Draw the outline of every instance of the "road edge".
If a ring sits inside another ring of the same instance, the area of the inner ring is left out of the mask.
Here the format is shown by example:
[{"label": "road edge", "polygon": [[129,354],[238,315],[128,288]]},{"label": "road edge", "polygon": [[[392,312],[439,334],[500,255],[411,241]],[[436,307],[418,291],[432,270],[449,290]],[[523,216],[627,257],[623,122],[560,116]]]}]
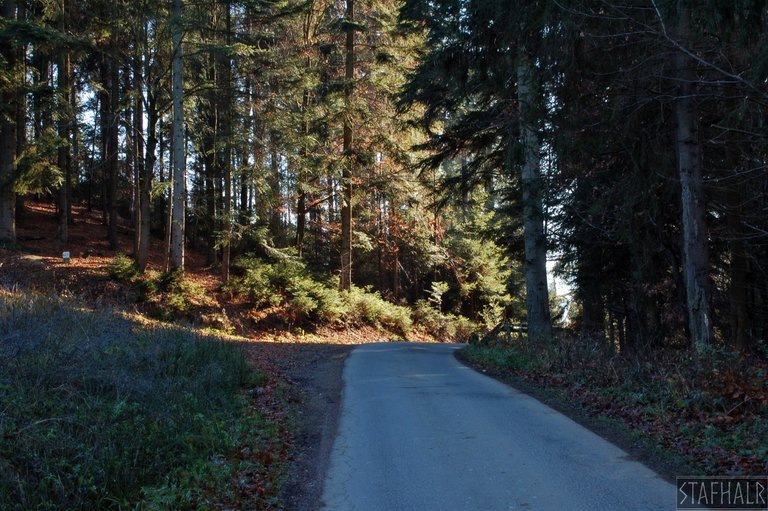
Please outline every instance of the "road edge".
[{"label": "road edge", "polygon": [[659,475],[662,479],[674,484],[676,476],[688,475],[694,472],[681,456],[655,445],[648,439],[640,438],[631,431],[629,427],[617,419],[602,415],[591,415],[582,408],[574,405],[561,390],[539,387],[516,375],[502,371],[483,368],[473,365],[461,348],[453,352],[454,357],[463,365],[475,371],[492,378],[529,396],[560,413],[626,452],[633,460],[641,463]]},{"label": "road edge", "polygon": [[325,478],[330,462],[330,455],[337,432],[343,393],[343,373],[348,355],[358,346],[352,345],[329,345],[325,351],[313,361],[309,370],[299,374],[288,374],[299,387],[294,389],[297,404],[294,413],[295,425],[292,454],[289,464],[289,470],[280,499],[286,505],[286,509],[298,511],[319,511]]}]

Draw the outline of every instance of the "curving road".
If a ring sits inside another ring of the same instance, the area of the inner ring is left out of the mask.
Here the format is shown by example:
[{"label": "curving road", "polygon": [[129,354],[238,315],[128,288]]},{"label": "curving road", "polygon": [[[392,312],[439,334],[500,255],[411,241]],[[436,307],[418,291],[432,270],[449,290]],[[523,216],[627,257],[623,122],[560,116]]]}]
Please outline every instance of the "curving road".
[{"label": "curving road", "polygon": [[383,343],[360,346],[349,355],[344,372],[344,392],[341,416],[323,492],[322,509],[336,511],[549,510],[616,510],[675,509],[675,488],[645,466],[629,459],[628,454],[561,414],[522,393],[461,365],[452,355],[459,345],[400,343]]}]

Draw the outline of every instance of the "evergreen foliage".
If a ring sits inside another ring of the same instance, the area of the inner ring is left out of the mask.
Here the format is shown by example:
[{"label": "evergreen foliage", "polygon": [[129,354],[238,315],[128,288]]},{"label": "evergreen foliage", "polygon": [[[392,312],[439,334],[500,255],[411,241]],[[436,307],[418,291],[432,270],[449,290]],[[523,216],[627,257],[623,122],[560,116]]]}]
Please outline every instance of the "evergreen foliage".
[{"label": "evergreen foliage", "polygon": [[[445,282],[439,313],[462,315],[489,328],[502,319],[537,324],[531,334],[550,337],[544,255],[573,292],[568,325],[629,353],[708,342],[758,354],[768,323],[768,295],[763,124],[767,66],[762,55],[768,7],[764,1],[726,3],[710,1],[544,2],[381,0],[355,3],[355,19],[348,19],[345,3],[326,0],[257,2],[205,0],[184,5],[182,20],[184,142],[186,194],[172,195],[171,88],[173,49],[170,5],[147,2],[3,2],[0,92],[3,96],[0,153],[0,239],[14,240],[17,200],[33,193],[58,200],[60,241],[64,244],[73,201],[103,210],[112,245],[125,218],[135,225],[134,257],[139,273],[146,270],[150,243],[168,245],[170,211],[184,201],[184,243],[207,252],[207,261],[227,281],[231,262],[242,256],[294,249],[290,262],[253,263],[251,278],[273,282],[280,298],[251,296],[257,306],[294,303],[288,322],[341,322],[338,300],[322,294],[340,272],[341,244],[352,244],[352,284],[395,304],[426,301],[437,282]],[[349,42],[355,51],[351,78],[345,60]],[[341,222],[346,205],[351,207],[352,223]]]}]

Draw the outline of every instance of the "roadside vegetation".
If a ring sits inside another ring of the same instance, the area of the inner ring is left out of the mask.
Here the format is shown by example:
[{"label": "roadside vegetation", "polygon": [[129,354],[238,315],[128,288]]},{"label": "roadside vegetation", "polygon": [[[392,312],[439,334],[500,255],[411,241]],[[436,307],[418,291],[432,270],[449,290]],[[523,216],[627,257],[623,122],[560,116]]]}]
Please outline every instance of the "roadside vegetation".
[{"label": "roadside vegetation", "polygon": [[234,508],[267,509],[275,503],[284,466],[273,459],[272,452],[283,444],[281,424],[258,407],[254,397],[268,386],[267,376],[248,366],[241,350],[235,344],[177,328],[140,325],[112,311],[88,311],[62,299],[2,290],[0,297],[0,446],[0,489],[5,509],[183,509]]},{"label": "roadside vegetation", "polygon": [[[177,498],[197,503],[226,491],[183,482],[204,469],[224,474],[221,462],[252,415],[245,393],[254,377],[230,345],[169,327],[142,329],[110,312],[87,313],[59,300],[77,296],[92,308],[129,309],[143,317],[211,333],[285,339],[321,332],[322,343],[357,328],[378,339],[476,340],[503,322],[526,323],[531,340],[473,344],[466,353],[478,363],[565,391],[591,409],[619,417],[664,447],[687,453],[709,473],[758,473],[766,468],[768,288],[768,137],[768,60],[768,2],[531,2],[446,0],[223,2],[24,2],[4,0],[0,31],[0,289],[40,289],[56,299],[3,291],[0,391],[0,484],[21,507],[165,505]],[[567,299],[552,292],[553,274],[567,285]]]},{"label": "roadside vegetation", "polygon": [[[393,338],[407,339],[415,335],[421,338],[425,335],[443,341],[464,340],[474,331],[482,327],[480,322],[473,321],[460,314],[442,312],[442,296],[449,286],[441,282],[435,283],[429,299],[420,300],[413,306],[393,303],[369,286],[362,288],[354,286],[347,292],[339,291],[338,278],[311,271],[300,258],[282,254],[278,259],[249,255],[241,257],[234,263],[229,284],[222,286],[221,291],[236,300],[245,301],[253,328],[277,327],[293,331],[313,330],[319,327],[343,329],[368,326],[385,331]],[[134,301],[145,305],[146,314],[157,319],[170,320],[200,316],[199,310],[215,307],[216,303],[203,288],[187,275],[177,272],[138,271],[133,260],[126,255],[118,254],[107,265],[107,274],[112,280],[132,286]],[[224,320],[212,323],[223,325]]]},{"label": "roadside vegetation", "polygon": [[470,344],[461,356],[472,364],[501,378],[519,377],[538,387],[557,390],[562,399],[593,415],[613,418],[628,426],[636,436],[647,444],[684,457],[695,473],[714,475],[761,475],[768,471],[768,389],[765,384],[768,368],[766,362],[743,357],[726,349],[710,348],[700,354],[679,350],[654,351],[651,359],[648,355],[619,353],[602,340],[586,337],[562,335],[550,343],[531,343],[524,336],[513,338],[502,335],[498,337],[486,337]]}]

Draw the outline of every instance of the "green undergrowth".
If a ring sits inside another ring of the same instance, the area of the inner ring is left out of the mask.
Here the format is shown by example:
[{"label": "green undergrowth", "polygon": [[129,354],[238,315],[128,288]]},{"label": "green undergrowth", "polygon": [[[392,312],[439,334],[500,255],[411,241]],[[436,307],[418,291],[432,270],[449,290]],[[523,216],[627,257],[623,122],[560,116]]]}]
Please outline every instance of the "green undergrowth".
[{"label": "green undergrowth", "polygon": [[237,345],[171,328],[148,329],[114,313],[79,310],[59,299],[3,291],[0,295],[0,493],[0,500],[8,510],[101,509],[206,509],[233,499],[233,475],[241,471],[244,461],[233,455],[243,443],[255,450],[277,441],[275,425],[251,405],[247,389],[264,385],[266,378],[248,367]]},{"label": "green undergrowth", "polygon": [[303,262],[294,258],[285,258],[271,263],[256,257],[243,257],[237,261],[228,289],[231,293],[247,297],[256,308],[276,308],[288,326],[301,325],[358,326],[368,325],[383,328],[404,337],[412,330],[413,323],[410,308],[388,302],[378,293],[371,290],[354,287],[348,292],[339,292],[337,279],[324,278],[309,271]]},{"label": "green undergrowth", "polygon": [[156,319],[168,321],[188,317],[194,319],[194,312],[196,307],[201,306],[205,307],[213,305],[213,301],[207,295],[204,288],[180,271],[160,272],[148,269],[143,275],[139,272],[133,259],[124,254],[118,254],[111,260],[106,269],[109,277],[116,281],[132,285],[134,292],[134,301],[148,305],[146,309],[148,316]]},{"label": "green undergrowth", "polygon": [[564,336],[544,345],[533,345],[524,338],[506,342],[488,340],[470,343],[462,356],[471,363],[497,374],[521,377],[539,387],[562,390],[570,402],[577,404],[590,415],[616,418],[654,446],[686,457],[688,463],[702,474],[715,475],[764,474],[768,468],[768,363],[712,347],[699,354],[684,351],[652,352],[648,354],[620,355],[601,340]]},{"label": "green undergrowth", "polygon": [[464,342],[479,328],[478,324],[463,316],[448,313],[444,313],[427,300],[418,300],[413,308],[412,315],[415,323],[422,326],[425,330],[435,337],[441,339],[448,339]]},{"label": "green undergrowth", "polygon": [[[384,329],[401,338],[406,338],[417,329],[441,340],[466,340],[479,326],[465,317],[443,312],[430,301],[420,300],[413,306],[393,303],[369,287],[361,288],[353,286],[347,293],[339,291],[338,278],[312,272],[300,258],[283,253],[280,257],[266,258],[255,256],[242,256],[234,262],[229,283],[223,288],[228,294],[246,298],[254,309],[266,312],[259,317],[266,327],[311,328],[322,326],[342,328],[368,326]],[[162,273],[150,270],[140,275],[132,258],[119,253],[108,265],[107,273],[113,280],[130,285],[134,292],[135,301],[148,305],[144,310],[151,317],[167,321],[188,318],[194,323],[201,319],[210,324],[231,333],[226,327],[227,321],[210,320],[207,313],[196,313],[215,304],[197,284],[180,273]]]}]

